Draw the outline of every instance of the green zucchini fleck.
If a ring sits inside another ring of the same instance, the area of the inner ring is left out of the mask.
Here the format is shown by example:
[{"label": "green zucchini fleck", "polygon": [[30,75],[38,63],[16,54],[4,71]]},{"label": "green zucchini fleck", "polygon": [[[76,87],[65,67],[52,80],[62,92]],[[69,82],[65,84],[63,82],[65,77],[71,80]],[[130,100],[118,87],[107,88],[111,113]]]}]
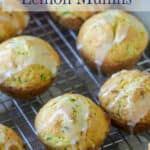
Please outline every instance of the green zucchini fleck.
[{"label": "green zucchini fleck", "polygon": [[124,80],[125,79],[120,79],[120,83],[122,83]]},{"label": "green zucchini fleck", "polygon": [[69,101],[75,102],[77,100],[72,98],[68,100],[71,100]]},{"label": "green zucchini fleck", "polygon": [[46,80],[46,76],[43,74],[41,74],[40,77],[41,80],[44,81]]},{"label": "green zucchini fleck", "polygon": [[68,15],[72,14],[68,11],[65,11],[61,13],[64,15]]},{"label": "green zucchini fleck", "polygon": [[121,103],[118,105],[117,118],[120,119],[121,119],[121,117],[120,110],[122,106]]}]

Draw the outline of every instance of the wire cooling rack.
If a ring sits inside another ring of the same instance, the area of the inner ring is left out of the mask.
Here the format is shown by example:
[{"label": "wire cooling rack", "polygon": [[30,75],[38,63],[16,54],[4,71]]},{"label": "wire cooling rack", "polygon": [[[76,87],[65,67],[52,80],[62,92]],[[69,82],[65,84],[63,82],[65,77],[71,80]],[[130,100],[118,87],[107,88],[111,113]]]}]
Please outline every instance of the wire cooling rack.
[{"label": "wire cooling rack", "polygon": [[[26,30],[24,34],[36,36],[46,40],[53,45],[61,57],[62,61],[61,69],[60,70],[55,81],[54,82],[47,92],[40,96],[28,101],[16,100],[12,100],[11,98],[7,97],[5,101],[1,101],[0,105],[6,112],[0,115],[0,122],[11,127],[15,129],[22,138],[24,140],[27,150],[46,150],[42,144],[38,139],[34,127],[34,120],[35,116],[40,108],[51,98],[62,94],[66,92],[74,92],[79,93],[92,98],[95,103],[98,103],[97,97],[97,93],[100,87],[103,83],[107,77],[102,75],[98,76],[97,74],[92,72],[86,65],[82,59],[77,52],[75,47],[76,33],[70,30],[64,30],[51,19],[49,13],[44,12],[40,13],[32,13],[29,27]],[[150,142],[150,131],[145,132],[138,135],[130,135],[123,132],[112,126],[110,132],[104,143],[99,149],[106,150],[147,150],[148,143]],[[143,56],[141,60],[137,65],[138,68],[142,70],[150,71],[150,53],[147,49]],[[12,105],[10,108],[10,103]]]}]

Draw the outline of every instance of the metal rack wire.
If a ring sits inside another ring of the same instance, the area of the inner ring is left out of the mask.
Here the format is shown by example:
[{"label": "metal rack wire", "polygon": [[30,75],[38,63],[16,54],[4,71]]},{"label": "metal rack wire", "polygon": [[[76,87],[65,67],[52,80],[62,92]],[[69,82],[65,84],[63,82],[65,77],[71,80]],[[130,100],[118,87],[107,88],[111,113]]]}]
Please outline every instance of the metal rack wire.
[{"label": "metal rack wire", "polygon": [[[44,12],[40,13],[31,13],[31,19],[29,27],[26,30],[24,34],[27,34],[36,36],[46,40],[53,45],[53,46],[58,52],[61,57],[62,61],[62,65],[57,77],[55,81],[48,91],[42,95],[30,101],[21,101],[13,100],[9,99],[1,102],[0,105],[4,107],[6,113],[0,114],[0,122],[13,128],[18,132],[24,141],[28,150],[46,150],[42,144],[38,139],[35,132],[34,127],[34,119],[37,112],[43,104],[51,98],[62,94],[66,92],[73,92],[80,93],[87,96],[91,97],[95,103],[98,103],[97,98],[97,93],[100,87],[103,83],[107,77],[101,76],[103,75],[99,76],[88,68],[84,62],[80,57],[78,53],[75,48],[76,33],[72,31],[64,30],[51,19],[49,13]],[[114,127],[111,127],[111,130],[104,144],[99,149],[106,150],[147,150],[147,145],[150,140],[150,131],[146,132],[139,135],[129,135],[119,130]],[[147,50],[144,54],[141,60],[137,65],[138,68],[143,70],[150,71],[150,52]],[[7,105],[8,101],[12,101],[12,107],[9,109]]]}]

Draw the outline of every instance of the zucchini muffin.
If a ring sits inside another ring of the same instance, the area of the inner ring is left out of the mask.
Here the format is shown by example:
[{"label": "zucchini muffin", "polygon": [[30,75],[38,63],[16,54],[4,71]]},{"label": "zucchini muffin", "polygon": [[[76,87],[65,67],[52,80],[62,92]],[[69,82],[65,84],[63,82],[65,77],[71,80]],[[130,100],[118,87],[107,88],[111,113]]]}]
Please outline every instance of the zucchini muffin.
[{"label": "zucchini muffin", "polygon": [[[29,22],[29,16],[27,12],[20,12],[8,11],[4,11],[2,8],[2,2],[0,2],[0,42],[1,42],[9,38],[22,33],[27,26]],[[21,5],[20,7],[22,8],[23,6]],[[10,4],[9,7],[11,7]]]},{"label": "zucchini muffin", "polygon": [[1,90],[5,93],[15,98],[28,99],[33,97],[39,95],[48,89],[56,75],[59,67],[60,65],[60,59],[58,55],[54,49],[50,46],[50,44],[43,40],[32,36],[22,36],[14,38],[13,38],[4,42],[0,45],[0,90]]},{"label": "zucchini muffin", "polygon": [[78,35],[77,42],[77,48],[85,60],[91,67],[92,68],[99,70],[106,74],[111,74],[118,71],[122,69],[131,69],[137,62],[141,56],[146,47],[148,43],[148,34],[144,26],[137,18],[132,15],[127,13],[120,10],[108,10],[108,11],[95,15],[85,22],[83,26],[82,26]]},{"label": "zucchini muffin", "polygon": [[67,4],[57,5],[50,5],[50,7],[48,8],[51,12],[50,13],[53,19],[59,23],[59,24],[68,29],[78,30],[82,24],[83,22],[96,13],[101,11],[107,8],[109,6],[105,4],[106,5],[101,6],[103,5],[97,5],[91,4],[91,6],[87,5],[83,5],[82,3],[79,5],[76,4],[77,1],[73,0],[71,0],[72,4],[68,5]]},{"label": "zucchini muffin", "polygon": [[128,70],[124,70],[122,71],[117,73],[112,76],[102,87],[99,93],[99,99],[102,106],[111,116],[112,119],[114,123],[123,129],[127,130],[128,131],[138,132],[143,131],[147,129],[150,129],[150,73],[146,72],[142,72],[137,70],[133,70],[127,71]]},{"label": "zucchini muffin", "polygon": [[0,150],[25,150],[24,144],[23,143],[21,139],[16,133],[15,131],[10,128],[8,128],[8,127],[1,124],[0,125]]},{"label": "zucchini muffin", "polygon": [[100,144],[102,144],[106,136],[109,131],[110,121],[108,117],[102,109],[95,104],[88,98],[78,94],[74,94],[68,93],[50,100],[47,104],[42,107],[36,117],[35,122],[35,127],[39,137],[43,143],[47,146],[47,149],[60,150],[89,150],[87,149],[93,150],[97,150]]}]

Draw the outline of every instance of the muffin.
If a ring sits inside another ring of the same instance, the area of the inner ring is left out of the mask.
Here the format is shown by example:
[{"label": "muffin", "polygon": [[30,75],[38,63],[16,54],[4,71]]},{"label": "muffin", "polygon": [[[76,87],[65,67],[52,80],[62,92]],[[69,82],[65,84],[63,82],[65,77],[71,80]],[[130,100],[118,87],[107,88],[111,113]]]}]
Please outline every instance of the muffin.
[{"label": "muffin", "polygon": [[13,38],[3,42],[0,46],[0,90],[1,90],[5,93],[15,98],[25,99],[29,99],[35,96],[39,95],[48,89],[56,75],[59,67],[60,65],[60,59],[58,55],[52,47],[48,43],[41,39],[31,36],[21,36],[19,37]]},{"label": "muffin", "polygon": [[87,149],[93,150],[97,150],[100,144],[102,144],[109,130],[110,122],[109,118],[108,117],[102,109],[95,104],[88,98],[78,94],[71,94],[68,93],[61,96],[55,98],[51,100],[45,105],[42,107],[36,117],[35,122],[35,127],[37,132],[40,139],[47,147],[47,149],[60,150],[89,150]]},{"label": "muffin", "polygon": [[0,150],[25,150],[24,144],[23,143],[19,136],[17,135],[15,131],[10,128],[8,128],[8,127],[1,124],[0,125]]},{"label": "muffin", "polygon": [[106,111],[110,114],[113,121],[117,126],[127,131],[140,132],[150,128],[150,73],[146,72],[142,72],[137,70],[133,70],[127,71],[128,70],[124,70],[122,71],[117,73],[113,75],[112,76],[102,87],[99,93],[99,99],[102,106],[105,110]]},{"label": "muffin", "polygon": [[101,71],[105,74],[111,74],[118,71],[122,69],[131,69],[137,62],[141,56],[146,47],[148,43],[148,34],[143,24],[135,17],[130,14],[127,13],[120,10],[108,10],[108,11],[98,14],[95,15],[85,22],[81,28],[78,35],[77,42],[77,48],[79,51],[81,55],[85,60],[93,69]]},{"label": "muffin", "polygon": [[[7,11],[3,10],[2,7],[2,0],[0,3],[0,42],[1,42],[9,38],[22,33],[28,24],[29,22],[29,16],[27,12],[19,11],[21,12]],[[24,6],[20,5],[21,8],[24,8],[22,7]],[[11,7],[11,5],[8,6]]]},{"label": "muffin", "polygon": [[90,4],[90,6],[85,4],[82,4],[84,2],[80,1],[81,5],[75,4],[78,2],[74,0],[71,0],[72,4],[68,5],[67,4],[57,5],[50,5],[48,9],[51,11],[50,13],[53,19],[56,21],[65,28],[69,29],[78,30],[84,21],[86,20],[94,14],[103,10],[107,8],[109,6],[107,5],[98,5]]}]

